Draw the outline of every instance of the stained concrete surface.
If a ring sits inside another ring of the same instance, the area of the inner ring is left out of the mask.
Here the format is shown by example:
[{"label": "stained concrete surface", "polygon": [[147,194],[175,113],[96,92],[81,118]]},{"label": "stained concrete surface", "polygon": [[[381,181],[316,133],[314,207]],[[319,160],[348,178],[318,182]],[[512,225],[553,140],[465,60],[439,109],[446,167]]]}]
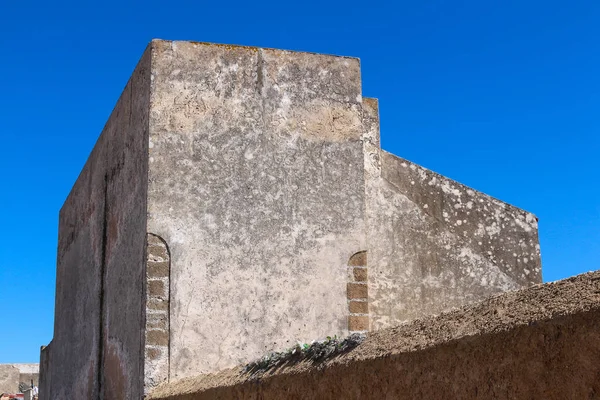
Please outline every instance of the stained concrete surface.
[{"label": "stained concrete surface", "polygon": [[359,346],[347,353],[320,364],[304,363],[288,365],[276,370],[250,375],[242,367],[162,385],[149,398],[157,400],[243,399],[382,399],[386,398],[401,399],[430,398],[475,399],[505,398],[516,399],[600,399],[600,272],[594,272],[557,282],[541,285],[492,297],[482,302],[436,316],[432,316],[373,333]]},{"label": "stained concrete surface", "polygon": [[253,358],[274,347],[289,346],[293,341],[346,333],[346,263],[352,254],[365,249],[364,198],[360,72],[358,59],[275,50],[193,43],[156,41],[153,62],[153,79],[150,139],[149,230],[167,241],[172,255],[171,296],[171,378],[223,369]]},{"label": "stained concrete surface", "polygon": [[541,282],[541,264],[536,217],[532,214],[500,201],[409,161],[382,150],[380,146],[380,129],[377,100],[363,97],[364,155],[367,233],[369,261],[369,308],[372,330],[380,329],[420,317],[481,300],[493,294],[525,287]]}]

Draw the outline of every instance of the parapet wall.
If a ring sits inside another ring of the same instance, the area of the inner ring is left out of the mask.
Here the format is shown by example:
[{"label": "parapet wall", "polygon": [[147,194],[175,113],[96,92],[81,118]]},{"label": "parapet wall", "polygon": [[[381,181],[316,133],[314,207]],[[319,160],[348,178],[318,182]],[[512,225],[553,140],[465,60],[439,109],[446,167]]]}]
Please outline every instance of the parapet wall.
[{"label": "parapet wall", "polygon": [[367,246],[369,257],[369,310],[371,330],[377,330],[410,320],[481,300],[491,295],[532,285],[541,282],[541,265],[536,216],[532,214],[500,201],[418,165],[380,149],[378,104],[376,100],[364,98],[363,102],[365,189],[366,195]]},{"label": "parapet wall", "polygon": [[379,329],[458,306],[482,300],[491,295],[541,282],[541,265],[537,226],[537,218],[533,215],[387,152],[380,151],[380,175],[369,185],[367,205],[369,216],[370,306],[373,329]]},{"label": "parapet wall", "polygon": [[594,399],[600,396],[600,271],[556,282],[495,296],[480,303],[434,317],[425,318],[370,334],[364,342],[350,352],[320,364],[304,363],[284,366],[276,370],[252,375],[239,368],[172,383],[158,388],[149,398],[155,400],[260,399],[410,399]]}]

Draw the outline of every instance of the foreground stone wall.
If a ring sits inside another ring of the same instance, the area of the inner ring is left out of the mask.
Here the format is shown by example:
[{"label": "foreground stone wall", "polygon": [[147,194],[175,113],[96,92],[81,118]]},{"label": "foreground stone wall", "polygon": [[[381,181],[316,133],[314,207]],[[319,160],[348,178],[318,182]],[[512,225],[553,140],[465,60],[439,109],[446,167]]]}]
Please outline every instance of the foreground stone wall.
[{"label": "foreground stone wall", "polygon": [[42,349],[41,362],[41,395],[43,399],[86,398],[140,398],[143,376],[144,288],[146,229],[147,155],[150,78],[150,53],[146,52],[124,90],[90,156],[60,212],[54,337],[50,345]]},{"label": "foreground stone wall", "polygon": [[372,333],[365,341],[352,351],[320,364],[303,363],[285,366],[275,371],[250,375],[241,368],[185,380],[160,387],[149,398],[157,400],[247,399],[433,399],[594,399],[600,396],[600,271],[561,281],[493,297],[483,302],[435,317],[420,319],[410,323]]}]

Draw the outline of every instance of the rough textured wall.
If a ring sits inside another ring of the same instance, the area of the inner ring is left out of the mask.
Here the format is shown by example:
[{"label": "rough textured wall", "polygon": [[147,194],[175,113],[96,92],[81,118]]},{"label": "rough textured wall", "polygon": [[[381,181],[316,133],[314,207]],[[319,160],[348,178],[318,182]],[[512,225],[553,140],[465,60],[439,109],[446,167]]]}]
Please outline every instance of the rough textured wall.
[{"label": "rough textured wall", "polygon": [[156,235],[149,233],[147,237],[146,300],[145,354],[144,377],[144,393],[159,384],[169,380],[169,356],[170,318],[169,314],[170,292],[170,261],[169,250],[163,239]]},{"label": "rough textured wall", "polygon": [[263,374],[249,375],[239,368],[185,380],[160,387],[149,398],[156,400],[246,399],[474,399],[600,399],[600,273],[596,272],[557,282],[499,295],[480,303],[451,312],[371,333],[365,341],[352,351],[320,364],[306,363],[285,366]]},{"label": "rough textured wall", "polygon": [[5,393],[17,393],[20,380],[20,372],[18,368],[11,364],[0,364],[0,394]]},{"label": "rough textured wall", "polygon": [[365,248],[363,168],[360,71],[357,59],[263,49],[184,42],[154,42],[150,153],[149,215],[148,229],[165,239],[171,251],[171,378],[215,370],[255,358],[270,349],[288,347],[297,340],[309,341],[326,335],[343,334],[347,327],[346,272],[348,257]]},{"label": "rough textured wall", "polygon": [[149,108],[150,54],[146,51],[113,111],[101,135],[60,212],[54,337],[50,346],[42,350],[42,370],[45,392],[41,394],[44,399],[83,398],[139,398],[141,394],[143,337],[144,277],[145,261],[148,121]]},{"label": "rough textured wall", "polygon": [[147,207],[148,141],[150,82],[150,51],[146,51],[131,78],[105,130],[110,136],[106,153],[109,162],[105,173],[107,190],[106,197],[107,205],[105,217],[105,259],[103,304],[103,371],[102,398],[117,398],[132,399],[141,397],[143,378],[143,334],[145,307],[144,284],[145,280],[147,231],[146,226]]},{"label": "rough textured wall", "polygon": [[369,301],[372,329],[379,329],[482,299],[495,293],[524,287],[541,282],[541,265],[537,231],[537,220],[534,215],[502,202],[394,155],[379,149],[379,128],[376,101],[365,99],[365,162],[369,262]]}]

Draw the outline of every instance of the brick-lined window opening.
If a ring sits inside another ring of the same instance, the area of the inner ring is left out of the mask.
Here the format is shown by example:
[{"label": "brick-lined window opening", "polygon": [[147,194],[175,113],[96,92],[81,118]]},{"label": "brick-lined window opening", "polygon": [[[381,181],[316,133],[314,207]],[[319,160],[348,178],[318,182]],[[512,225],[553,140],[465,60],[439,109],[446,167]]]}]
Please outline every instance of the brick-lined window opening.
[{"label": "brick-lined window opening", "polygon": [[347,294],[349,314],[348,317],[348,329],[350,333],[367,332],[369,328],[368,291],[368,281],[367,252],[363,251],[355,254],[349,259],[348,266],[348,273]]},{"label": "brick-lined window opening", "polygon": [[146,301],[146,319],[144,388],[146,393],[153,387],[168,380],[169,360],[169,328],[170,272],[170,257],[167,245],[162,238],[153,234],[147,234]]}]

